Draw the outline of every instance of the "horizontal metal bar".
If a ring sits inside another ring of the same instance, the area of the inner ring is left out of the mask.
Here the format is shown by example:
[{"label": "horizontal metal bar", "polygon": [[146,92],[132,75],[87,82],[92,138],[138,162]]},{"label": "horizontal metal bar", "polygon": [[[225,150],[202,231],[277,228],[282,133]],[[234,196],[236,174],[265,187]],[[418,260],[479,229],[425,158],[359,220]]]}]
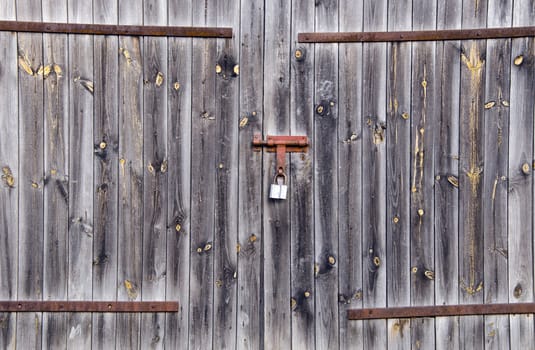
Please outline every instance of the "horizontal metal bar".
[{"label": "horizontal metal bar", "polygon": [[123,301],[125,302],[105,301],[0,301],[0,312],[108,312],[117,313],[130,312],[141,313],[152,312],[178,312],[178,302],[170,302],[172,301],[161,302],[153,301],[141,302]]},{"label": "horizontal metal bar", "polygon": [[298,42],[305,43],[340,43],[363,42],[391,42],[414,41],[433,41],[456,40],[485,39],[514,38],[535,36],[535,26],[530,26],[526,27],[489,28],[473,29],[441,30],[419,31],[374,32],[346,32],[298,33]]},{"label": "horizontal metal bar", "polygon": [[424,306],[381,308],[352,309],[347,311],[347,319],[352,320],[386,319],[397,318],[435,317],[454,316],[488,315],[511,314],[526,314],[535,313],[535,303],[508,303],[504,304],[478,304],[456,305]]},{"label": "horizontal metal bar", "polygon": [[41,22],[5,21],[0,21],[0,31],[25,32],[48,33],[79,34],[102,35],[142,36],[192,37],[211,38],[233,38],[232,28],[210,27],[163,26],[152,26],[118,25],[88,24],[63,23]]}]

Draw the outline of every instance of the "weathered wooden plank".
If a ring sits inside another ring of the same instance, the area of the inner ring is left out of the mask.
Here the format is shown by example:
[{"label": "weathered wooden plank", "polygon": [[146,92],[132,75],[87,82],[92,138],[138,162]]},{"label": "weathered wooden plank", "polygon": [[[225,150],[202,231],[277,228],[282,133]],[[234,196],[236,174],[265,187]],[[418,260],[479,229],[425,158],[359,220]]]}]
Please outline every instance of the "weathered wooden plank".
[{"label": "weathered wooden plank", "polygon": [[[363,306],[369,307],[373,306],[377,307],[386,306],[386,219],[386,138],[385,129],[387,128],[386,121],[386,44],[382,43],[363,44],[363,59],[362,63],[363,75],[362,108],[362,151],[365,156],[362,160],[362,225],[363,233],[362,237],[363,279]],[[386,30],[387,1],[377,1],[365,0],[363,13],[364,19],[363,30]],[[387,347],[387,322],[383,320],[364,321],[363,342],[365,348],[383,349]]]},{"label": "weathered wooden plank", "polygon": [[[118,172],[119,168],[118,155],[119,140],[118,135],[118,38],[112,36],[104,37],[95,35],[94,40],[93,84],[94,88],[94,128],[93,132],[94,154],[94,196],[93,203],[94,213],[93,220],[94,224],[93,235],[93,300],[117,300],[117,257],[118,207]],[[116,328],[116,316],[112,314],[93,314],[92,327],[92,346],[97,349],[106,349],[115,348]],[[111,24],[116,22],[117,14],[117,3],[104,0],[93,0],[93,18],[95,23],[104,23]]]},{"label": "weathered wooden plank", "polygon": [[263,66],[264,58],[263,38],[264,34],[264,1],[255,0],[251,1],[246,0],[241,2],[240,19],[241,24],[240,37],[240,83],[239,98],[240,102],[239,147],[239,170],[238,211],[240,216],[238,227],[238,289],[237,300],[238,304],[237,327],[237,349],[256,349],[261,348],[263,341],[264,313],[262,300],[263,296],[262,258],[263,232],[262,205],[264,196],[268,194],[263,185],[263,180],[262,154],[258,152],[251,152],[251,142],[255,133],[261,133],[262,129],[263,109],[263,96],[264,86],[261,82],[263,78],[263,72],[258,68]]},{"label": "weathered wooden plank", "polygon": [[[166,252],[167,236],[166,232],[167,212],[167,101],[167,38],[146,37],[143,41],[143,121],[143,168],[143,196],[144,210],[143,233],[143,257],[142,300],[148,301],[165,300],[166,270]],[[145,314],[141,316],[141,333],[140,344],[141,348],[163,349],[166,332],[165,327],[165,314]],[[143,1],[144,25],[167,25],[167,2],[160,0]]]},{"label": "weathered wooden plank", "polygon": [[[508,268],[507,249],[508,245],[507,230],[507,187],[509,130],[509,108],[503,105],[503,101],[509,101],[511,51],[511,40],[487,40],[487,64],[485,94],[485,161],[485,174],[483,188],[483,206],[485,262],[484,281],[485,303],[503,303],[509,300],[509,286],[507,282]],[[509,316],[485,316],[485,349],[501,349],[508,348],[510,344],[509,323]],[[497,27],[510,26],[512,22],[512,1],[489,1],[487,20],[488,27]]]},{"label": "weathered wooden plank", "polygon": [[[533,260],[534,245],[525,243],[533,240],[533,202],[534,198],[533,179],[533,163],[534,151],[533,147],[535,106],[533,102],[535,98],[535,42],[533,38],[512,39],[510,72],[511,76],[510,93],[510,112],[508,182],[508,201],[507,205],[508,221],[508,280],[509,302],[518,302],[533,301],[534,295],[533,285],[534,281]],[[533,315],[510,316],[510,348],[533,348],[535,344],[535,337],[533,323]],[[520,0],[513,3],[513,25],[520,25],[524,23],[532,23],[535,15],[535,5],[533,1]]]},{"label": "weathered wooden plank", "polygon": [[[458,186],[459,124],[460,68],[459,42],[443,42],[437,46],[437,67],[440,73],[440,109],[438,113],[436,140],[434,147],[435,157],[435,175],[439,177],[435,183],[435,304],[459,304],[458,261]],[[444,317],[435,319],[435,328],[436,336],[435,345],[437,349],[459,348],[459,322],[457,317]],[[458,0],[437,2],[437,29],[460,28],[462,19],[460,15],[462,2]]]},{"label": "weathered wooden plank", "polygon": [[[0,52],[0,102],[1,108],[0,113],[0,165],[1,171],[0,180],[0,222],[3,228],[3,233],[0,239],[0,290],[0,299],[7,300],[13,300],[17,298],[17,279],[18,261],[16,257],[18,246],[18,212],[19,190],[19,151],[18,140],[19,132],[17,87],[18,83],[17,70],[17,36],[13,33],[0,33],[0,47],[4,48]],[[0,313],[0,349],[15,349],[16,343],[16,315],[12,313]],[[0,3],[0,20],[15,20],[15,3],[5,1]]]},{"label": "weathered wooden plank", "polygon": [[228,194],[235,194],[238,190],[238,124],[235,119],[238,114],[239,74],[239,37],[240,17],[238,17],[240,0],[217,1],[217,26],[234,27],[234,35],[232,39],[217,40],[217,59],[216,97],[216,161],[217,165],[216,176],[215,208],[214,265],[214,337],[213,348],[226,349],[235,349],[237,342],[237,302],[237,256],[236,245],[238,241],[238,206],[237,197]]},{"label": "weathered wooden plank", "polygon": [[[387,209],[386,220],[387,244],[386,248],[387,280],[387,306],[393,306],[410,305],[410,281],[410,226],[411,222],[410,209],[410,182],[411,130],[410,126],[411,106],[411,43],[392,43],[388,45],[387,78],[387,128],[386,132],[387,144]],[[411,0],[388,2],[388,30],[411,30],[412,8]],[[411,339],[409,329],[411,324],[410,320],[388,320],[388,349],[400,349],[409,348]]]},{"label": "weathered wooden plank", "polygon": [[[214,66],[216,58],[216,40],[211,40],[193,41],[192,86],[192,109],[192,155],[191,170],[192,174],[191,183],[191,244],[190,267],[190,301],[189,342],[190,348],[210,348],[213,343],[213,318],[214,297],[213,293],[214,277],[214,252],[213,248],[214,240],[215,179],[216,159],[216,111],[215,98],[216,70]],[[215,0],[202,3],[193,4],[193,25],[211,25],[216,23],[216,14],[217,8]]]},{"label": "weathered wooden plank", "polygon": [[[313,151],[306,154],[298,154],[291,156],[290,182],[291,237],[291,309],[292,349],[314,349],[316,330],[314,265],[315,261],[314,244],[314,224]],[[313,46],[297,44],[297,33],[303,31],[311,31],[314,27],[314,7],[312,1],[295,1],[292,3],[291,40],[290,131],[295,135],[307,135],[311,137],[314,132],[313,120],[314,96],[314,51]]]},{"label": "weathered wooden plank", "polygon": [[[168,208],[167,216],[168,225],[167,250],[167,277],[166,296],[167,300],[178,300],[180,304],[180,309],[178,313],[167,315],[165,344],[167,349],[188,349],[189,312],[190,232],[190,188],[191,174],[190,170],[191,160],[191,111],[192,79],[191,75],[192,55],[192,39],[169,38],[168,43],[168,77],[167,81],[168,97]],[[190,1],[175,0],[168,3],[169,19],[169,25],[190,25],[192,20],[192,5]]]},{"label": "weathered wooden plank", "polygon": [[[482,41],[466,41],[461,44],[460,126],[459,199],[459,281],[461,289],[460,303],[483,303],[484,256],[483,237],[482,192],[484,180],[483,162],[484,144],[483,132],[485,123],[483,116],[485,77],[485,67],[486,43]],[[460,345],[466,348],[479,349],[484,348],[484,320],[482,316],[460,318]],[[481,27],[486,25],[487,3],[476,0],[463,1],[462,10],[462,28],[468,28]]]},{"label": "weathered wooden plank", "polygon": [[[264,303],[264,311],[263,346],[267,349],[283,348],[291,344],[290,275],[290,231],[289,201],[285,200],[275,200],[269,199],[269,187],[276,173],[275,155],[264,153],[263,172],[263,202],[264,256],[264,282],[262,288]],[[290,2],[279,3],[271,2],[266,2],[264,15],[265,25],[264,34],[264,100],[263,129],[265,134],[277,135],[289,135],[290,79],[289,61],[290,57],[290,43],[288,39],[290,32]]]},{"label": "weathered wooden plank", "polygon": [[[145,170],[143,163],[143,90],[142,84],[143,74],[143,38],[135,37],[119,37],[119,70],[118,75],[119,85],[119,167],[118,252],[118,263],[117,300],[139,300],[141,296],[142,281],[143,225],[143,174]],[[116,347],[121,348],[138,348],[140,343],[140,316],[135,314],[122,314],[117,316]],[[125,1],[118,2],[119,24],[142,24],[142,1]]]},{"label": "weathered wooden plank", "polygon": [[[68,41],[66,35],[52,34],[43,34],[43,47],[44,51],[42,75],[44,82],[44,134],[45,140],[44,153],[44,225],[43,298],[47,300],[63,300],[67,299],[68,264],[69,190],[69,90]],[[67,320],[67,314],[44,313],[43,318],[43,348],[66,348]],[[44,21],[67,21],[67,11],[66,0],[43,0],[42,4]]]},{"label": "weathered wooden plank", "polygon": [[[313,183],[315,202],[314,208],[315,268],[315,275],[316,279],[314,296],[315,302],[315,344],[317,348],[339,348],[338,303],[338,190],[338,178],[337,174],[338,160],[338,44],[332,44],[316,45],[314,52],[315,59],[314,74],[314,104],[315,108],[314,121],[314,139],[318,141],[313,144],[314,160],[314,179]],[[328,31],[338,29],[338,2],[330,0],[317,3],[315,9],[315,26],[317,30]]]},{"label": "weathered wooden plank", "polygon": [[[88,35],[69,35],[69,77],[71,81],[69,91],[69,114],[70,118],[69,137],[69,221],[68,260],[68,300],[90,300],[92,296],[93,224],[93,156],[94,152],[93,139],[93,93],[94,89],[93,66],[93,37]],[[74,349],[91,349],[92,318],[90,313],[71,313],[68,319],[67,347]],[[92,2],[71,1],[67,3],[69,23],[92,23]]]},{"label": "weathered wooden plank", "polygon": [[[19,189],[18,224],[19,228],[18,261],[18,278],[17,295],[19,300],[36,299],[43,299],[43,264],[44,202],[43,188],[44,160],[44,139],[43,76],[38,74],[39,69],[43,64],[43,39],[41,34],[22,34],[18,35],[18,63],[19,139]],[[17,336],[16,343],[17,347],[26,349],[41,348],[42,342],[42,316],[39,312],[30,314],[17,315]],[[32,1],[17,1],[16,6],[17,20],[41,20],[41,0]]]},{"label": "weathered wooden plank", "polygon": [[[411,269],[411,305],[434,305],[434,280],[435,276],[434,257],[434,183],[435,179],[434,170],[434,155],[433,148],[435,140],[437,102],[439,101],[440,81],[437,77],[436,52],[436,43],[427,42],[425,43],[413,43],[412,50],[412,94],[411,139],[412,147],[410,160],[411,174],[410,186],[411,196],[411,239],[410,243]],[[411,343],[413,348],[435,348],[434,319],[430,318],[411,321]],[[436,1],[414,1],[412,18],[413,30],[436,29]]]}]

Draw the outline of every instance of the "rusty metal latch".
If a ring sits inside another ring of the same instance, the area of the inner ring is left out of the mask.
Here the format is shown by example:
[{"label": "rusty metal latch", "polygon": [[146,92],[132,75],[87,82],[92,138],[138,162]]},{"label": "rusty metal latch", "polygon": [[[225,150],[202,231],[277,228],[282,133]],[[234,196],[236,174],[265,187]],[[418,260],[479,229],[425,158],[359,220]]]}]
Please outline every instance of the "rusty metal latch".
[{"label": "rusty metal latch", "polygon": [[253,140],[254,151],[259,152],[264,148],[268,152],[272,153],[276,152],[277,164],[276,163],[277,170],[276,174],[279,175],[286,174],[286,153],[297,152],[306,153],[308,149],[309,144],[307,136],[279,136],[267,135],[266,140],[262,140],[261,134],[255,134]]},{"label": "rusty metal latch", "polygon": [[179,312],[179,306],[177,301],[146,301],[142,302],[124,301],[0,301],[0,312],[91,312],[102,313],[111,312],[115,313],[132,312],[146,313],[165,312]]}]

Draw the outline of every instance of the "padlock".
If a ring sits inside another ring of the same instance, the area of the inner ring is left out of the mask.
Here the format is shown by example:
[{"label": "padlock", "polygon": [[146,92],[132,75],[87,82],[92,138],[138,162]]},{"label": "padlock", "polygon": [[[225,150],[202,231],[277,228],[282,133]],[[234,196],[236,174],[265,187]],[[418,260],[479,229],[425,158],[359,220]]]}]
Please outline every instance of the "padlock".
[{"label": "padlock", "polygon": [[[271,184],[270,190],[270,194],[269,198],[274,199],[286,199],[287,197],[287,193],[286,176],[284,173],[280,173],[275,176],[274,182],[275,183]],[[282,183],[278,182],[280,177],[282,179]]]}]

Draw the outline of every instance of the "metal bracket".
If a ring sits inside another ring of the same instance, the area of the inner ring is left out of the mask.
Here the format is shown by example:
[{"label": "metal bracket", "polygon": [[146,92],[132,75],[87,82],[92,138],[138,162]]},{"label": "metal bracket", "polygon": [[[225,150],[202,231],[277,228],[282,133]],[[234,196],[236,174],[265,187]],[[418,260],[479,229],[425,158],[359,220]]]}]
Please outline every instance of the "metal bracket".
[{"label": "metal bracket", "polygon": [[120,302],[112,301],[0,301],[0,312],[94,312],[101,313],[105,312],[118,313],[127,312],[144,313],[148,312],[152,313],[159,312],[178,312],[179,307],[178,302],[172,302],[168,301],[164,302],[160,301],[135,302],[129,301]]},{"label": "metal bracket", "polygon": [[309,144],[307,136],[279,136],[267,135],[265,141],[260,134],[254,134],[253,140],[254,152],[260,152],[264,148],[268,152],[277,154],[277,175],[286,173],[286,153],[295,152],[306,153],[308,149]]}]

